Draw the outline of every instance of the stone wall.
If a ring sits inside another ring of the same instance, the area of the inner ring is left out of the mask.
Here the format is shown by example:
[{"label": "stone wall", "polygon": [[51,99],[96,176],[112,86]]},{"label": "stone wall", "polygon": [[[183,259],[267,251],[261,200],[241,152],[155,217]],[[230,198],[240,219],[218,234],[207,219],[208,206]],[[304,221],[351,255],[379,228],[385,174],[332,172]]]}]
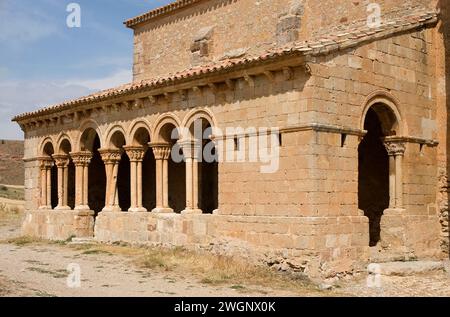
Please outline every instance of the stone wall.
[{"label": "stone wall", "polygon": [[[158,17],[135,27],[134,52],[134,81],[148,79],[187,69],[191,67],[222,59],[240,57],[246,55],[258,55],[275,45],[280,45],[294,41],[306,41],[319,35],[328,34],[332,30],[342,28],[351,24],[358,25],[366,23],[368,14],[367,9],[370,1],[343,1],[329,0],[325,1],[307,0],[210,0],[187,6],[168,15]],[[380,5],[382,17],[386,19],[399,16],[399,9],[408,10],[417,7],[425,7],[434,8],[432,0],[382,0],[375,2]]]},{"label": "stone wall", "polygon": [[450,235],[449,226],[449,198],[448,194],[449,186],[448,176],[450,163],[448,155],[449,141],[448,137],[449,117],[448,109],[450,102],[450,93],[449,89],[450,85],[450,9],[448,1],[438,0],[438,7],[441,11],[441,16],[442,20],[436,29],[435,37],[437,45],[436,49],[437,63],[437,94],[438,123],[439,131],[438,136],[440,144],[438,151],[438,169],[437,200],[441,226],[441,245],[442,249],[448,256],[450,252],[449,235]]},{"label": "stone wall", "polygon": [[227,255],[237,255],[253,261],[261,262],[304,273],[314,277],[330,278],[340,274],[350,274],[363,270],[368,260],[368,225],[367,218],[359,216],[349,217],[252,217],[205,215],[186,216],[173,214],[169,215],[138,213],[101,213],[96,221],[95,232],[96,240],[109,243],[120,242],[154,245],[162,245],[168,247],[181,246],[193,249],[200,248]]},{"label": "stone wall", "polygon": [[92,237],[94,230],[94,212],[72,211],[68,211],[36,210],[32,211],[28,210],[22,228],[22,234],[25,236],[30,236],[45,239],[64,241],[72,237]]}]

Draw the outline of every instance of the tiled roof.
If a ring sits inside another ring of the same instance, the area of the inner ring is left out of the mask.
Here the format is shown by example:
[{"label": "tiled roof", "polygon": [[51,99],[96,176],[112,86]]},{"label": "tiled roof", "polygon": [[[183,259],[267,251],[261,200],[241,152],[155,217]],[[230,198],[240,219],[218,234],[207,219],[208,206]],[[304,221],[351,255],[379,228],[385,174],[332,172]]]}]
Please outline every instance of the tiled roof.
[{"label": "tiled roof", "polygon": [[403,17],[396,20],[387,21],[379,27],[375,28],[370,28],[366,26],[350,29],[345,32],[341,32],[317,39],[313,41],[307,42],[292,43],[284,47],[280,47],[272,49],[259,56],[248,57],[224,60],[207,65],[191,68],[190,69],[163,77],[138,82],[134,82],[110,89],[101,91],[88,96],[68,101],[32,112],[24,113],[13,118],[13,121],[19,121],[39,116],[52,114],[79,106],[104,101],[113,98],[121,97],[154,89],[161,88],[200,78],[206,75],[236,70],[241,67],[250,67],[257,64],[277,59],[281,57],[296,56],[314,56],[327,54],[335,51],[357,46],[362,43],[390,36],[397,33],[419,28],[436,22],[438,18],[436,12],[418,12]]},{"label": "tiled roof", "polygon": [[160,7],[138,16],[128,20],[123,23],[130,28],[140,23],[147,21],[156,17],[179,9],[198,2],[203,0],[177,0],[165,6]]}]

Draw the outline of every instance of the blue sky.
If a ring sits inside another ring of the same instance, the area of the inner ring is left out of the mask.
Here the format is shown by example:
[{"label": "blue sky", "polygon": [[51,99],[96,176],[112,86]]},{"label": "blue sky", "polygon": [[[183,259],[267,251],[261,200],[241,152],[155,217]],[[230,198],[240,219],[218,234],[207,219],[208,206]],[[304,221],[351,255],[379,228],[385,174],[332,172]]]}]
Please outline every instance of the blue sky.
[{"label": "blue sky", "polygon": [[[23,139],[23,134],[18,125],[9,121],[14,115],[91,93],[91,92],[116,86],[132,80],[132,63],[133,33],[123,25],[123,21],[152,9],[173,2],[169,0],[0,0],[0,139]],[[70,13],[65,10],[72,1],[81,6],[81,28],[68,28],[66,22],[67,17]]]}]

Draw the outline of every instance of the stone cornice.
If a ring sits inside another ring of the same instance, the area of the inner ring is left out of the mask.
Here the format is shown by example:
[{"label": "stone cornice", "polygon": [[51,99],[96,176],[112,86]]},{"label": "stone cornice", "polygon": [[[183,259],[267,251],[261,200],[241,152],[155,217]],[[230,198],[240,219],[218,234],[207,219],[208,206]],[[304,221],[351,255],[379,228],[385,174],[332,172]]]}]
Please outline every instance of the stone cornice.
[{"label": "stone cornice", "polygon": [[132,28],[137,25],[148,21],[166,14],[168,14],[188,6],[206,0],[178,0],[165,6],[160,7],[152,10],[143,14],[130,19],[124,22],[127,27]]}]

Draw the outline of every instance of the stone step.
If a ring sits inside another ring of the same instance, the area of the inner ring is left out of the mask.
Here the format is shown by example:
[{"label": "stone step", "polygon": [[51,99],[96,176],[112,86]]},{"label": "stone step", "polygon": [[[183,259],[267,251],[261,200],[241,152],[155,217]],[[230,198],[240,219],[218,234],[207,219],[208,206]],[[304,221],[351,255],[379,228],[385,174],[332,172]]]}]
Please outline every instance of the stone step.
[{"label": "stone step", "polygon": [[69,245],[82,245],[95,244],[98,242],[92,237],[88,237],[86,238],[73,238]]},{"label": "stone step", "polygon": [[444,262],[440,261],[412,261],[410,262],[394,262],[376,263],[372,263],[368,266],[368,270],[370,274],[379,274],[387,276],[408,276],[418,274],[428,273],[440,271],[445,271],[445,266]]},{"label": "stone step", "polygon": [[378,247],[371,247],[370,250],[370,260],[372,263],[376,263],[399,262],[406,262],[413,261],[417,260],[416,256],[412,253],[405,251],[397,250],[394,252],[390,252],[386,250],[384,250]]}]

